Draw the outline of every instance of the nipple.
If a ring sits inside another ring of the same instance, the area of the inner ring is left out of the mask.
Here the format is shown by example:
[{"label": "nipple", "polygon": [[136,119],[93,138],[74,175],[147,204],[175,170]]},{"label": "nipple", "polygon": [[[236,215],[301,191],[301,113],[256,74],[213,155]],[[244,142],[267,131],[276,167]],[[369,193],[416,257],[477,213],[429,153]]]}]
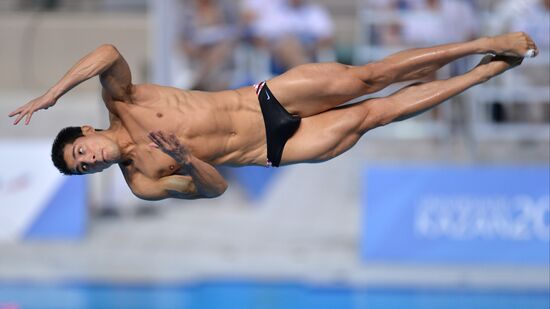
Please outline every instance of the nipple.
[{"label": "nipple", "polygon": [[170,165],[169,168],[170,170],[174,170],[175,166],[174,165]]}]

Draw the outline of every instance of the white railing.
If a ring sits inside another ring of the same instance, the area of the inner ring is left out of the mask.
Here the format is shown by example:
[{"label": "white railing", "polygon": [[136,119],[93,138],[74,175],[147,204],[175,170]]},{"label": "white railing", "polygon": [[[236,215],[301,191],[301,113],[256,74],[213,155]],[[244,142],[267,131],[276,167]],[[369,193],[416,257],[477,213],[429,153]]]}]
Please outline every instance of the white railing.
[{"label": "white railing", "polygon": [[[547,119],[550,112],[550,89],[549,85],[531,84],[528,74],[536,70],[549,73],[550,68],[549,55],[546,51],[534,59],[526,59],[522,64],[522,70],[505,74],[494,81],[478,86],[468,93],[470,116],[470,132],[475,142],[480,142],[487,139],[506,140],[517,140],[550,141],[550,124]],[[488,111],[492,105],[499,103],[506,113],[503,122],[496,122],[492,120]],[[521,106],[522,115],[513,115],[512,106]]]},{"label": "white railing", "polygon": [[[374,32],[374,27],[389,26],[399,23],[407,14],[405,11],[374,9],[368,7],[368,0],[357,0],[358,6],[356,28],[356,37],[353,60],[355,65],[359,65],[379,60],[392,54],[413,47],[403,44],[392,46],[373,44]],[[452,114],[448,103],[435,108],[433,115],[429,112],[399,124],[378,129],[370,133],[372,137],[376,137],[387,138],[387,137],[412,139],[421,138],[434,138],[438,140],[448,139],[451,133],[451,118]],[[375,96],[382,96],[389,95],[391,91],[382,91]],[[396,91],[395,86],[391,90]]]},{"label": "white railing", "polygon": [[[467,101],[468,114],[466,122],[473,144],[489,139],[524,140],[546,141],[550,140],[550,126],[548,119],[550,100],[550,86],[547,80],[538,85],[534,85],[530,80],[535,71],[544,72],[550,72],[550,56],[547,52],[534,59],[525,59],[521,69],[505,74],[491,82],[477,86],[465,92],[461,97]],[[375,29],[399,23],[408,16],[406,11],[380,9],[369,5],[370,0],[357,0],[358,10],[357,16],[354,61],[357,65],[381,59],[393,53],[411,47],[405,45],[391,46],[381,45],[374,41]],[[437,108],[444,110],[436,117],[418,117],[410,120],[394,128],[381,130],[380,135],[384,137],[417,137],[422,134],[426,137],[447,138],[451,133],[450,124],[453,116],[449,109],[450,105],[446,103]],[[498,101],[509,114],[510,105],[524,104],[528,105],[524,109],[539,115],[537,120],[526,117],[512,117],[518,119],[513,122],[507,121],[500,123],[493,121],[489,112],[490,105]],[[495,18],[489,10],[494,6],[494,1],[484,0],[476,4],[484,11],[478,13],[484,30],[483,25],[493,23]],[[453,130],[457,132],[466,132],[463,130]],[[542,79],[548,79],[548,73]]]}]

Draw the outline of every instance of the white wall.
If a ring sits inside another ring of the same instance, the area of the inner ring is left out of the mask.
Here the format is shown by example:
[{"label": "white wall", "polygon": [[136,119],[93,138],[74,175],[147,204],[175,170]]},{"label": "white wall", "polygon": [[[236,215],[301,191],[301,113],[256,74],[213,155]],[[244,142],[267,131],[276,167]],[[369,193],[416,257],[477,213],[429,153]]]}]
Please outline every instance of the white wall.
[{"label": "white wall", "polygon": [[[67,69],[81,57],[103,43],[111,43],[117,46],[124,56],[132,69],[134,81],[142,82],[146,80],[145,70],[149,59],[148,48],[148,18],[146,13],[124,14],[63,12],[59,13],[36,13],[0,12],[0,66],[3,72],[0,76],[0,89],[47,89],[65,73]],[[86,84],[82,89],[93,90],[98,89],[92,84]]]}]

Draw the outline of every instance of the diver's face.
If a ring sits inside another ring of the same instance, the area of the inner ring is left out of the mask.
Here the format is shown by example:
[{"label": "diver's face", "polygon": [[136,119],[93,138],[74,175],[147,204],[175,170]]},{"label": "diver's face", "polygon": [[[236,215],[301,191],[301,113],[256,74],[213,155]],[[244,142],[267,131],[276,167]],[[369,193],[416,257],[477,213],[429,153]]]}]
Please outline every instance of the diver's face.
[{"label": "diver's face", "polygon": [[80,174],[87,174],[100,172],[119,160],[120,156],[120,150],[117,144],[112,140],[94,131],[86,132],[84,130],[84,136],[78,138],[71,144],[66,144],[64,151],[64,158],[67,163],[67,166],[73,171]]}]

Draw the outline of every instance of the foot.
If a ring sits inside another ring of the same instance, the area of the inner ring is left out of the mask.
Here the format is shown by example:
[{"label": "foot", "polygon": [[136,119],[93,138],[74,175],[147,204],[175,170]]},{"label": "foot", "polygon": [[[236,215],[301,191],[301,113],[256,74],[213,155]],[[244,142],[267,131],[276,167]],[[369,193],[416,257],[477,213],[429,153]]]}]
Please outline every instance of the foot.
[{"label": "foot", "polygon": [[520,65],[523,61],[523,57],[503,56],[498,56],[486,55],[480,62],[475,69],[481,72],[488,79],[497,75],[501,74],[506,71]]},{"label": "foot", "polygon": [[509,33],[489,38],[489,52],[499,55],[517,57],[535,57],[539,51],[535,43],[530,36],[523,32],[515,32],[513,33]]}]

